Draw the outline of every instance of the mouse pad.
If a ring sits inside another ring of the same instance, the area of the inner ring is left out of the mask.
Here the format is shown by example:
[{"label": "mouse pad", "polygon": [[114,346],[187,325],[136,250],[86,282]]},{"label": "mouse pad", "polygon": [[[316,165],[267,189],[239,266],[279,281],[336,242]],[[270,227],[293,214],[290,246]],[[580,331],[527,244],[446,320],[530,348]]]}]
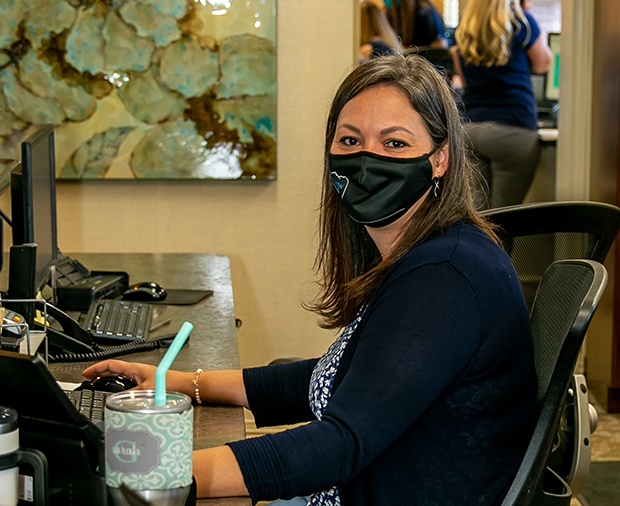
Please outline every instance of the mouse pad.
[{"label": "mouse pad", "polygon": [[152,304],[177,305],[191,305],[196,304],[208,297],[213,295],[213,290],[179,289],[166,289],[167,295],[165,299],[161,301],[148,301]]}]

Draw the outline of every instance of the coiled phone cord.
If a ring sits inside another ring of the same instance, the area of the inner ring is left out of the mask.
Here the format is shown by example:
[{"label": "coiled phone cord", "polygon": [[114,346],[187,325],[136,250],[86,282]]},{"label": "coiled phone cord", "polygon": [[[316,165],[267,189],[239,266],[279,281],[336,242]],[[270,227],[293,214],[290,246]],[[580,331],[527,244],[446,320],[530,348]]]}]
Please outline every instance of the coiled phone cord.
[{"label": "coiled phone cord", "polygon": [[176,335],[176,333],[172,333],[159,336],[155,340],[139,341],[135,341],[120,345],[103,348],[98,345],[93,345],[94,351],[86,353],[73,353],[49,354],[48,359],[50,363],[60,363],[79,362],[103,360],[137,352],[147,351],[157,349],[165,348],[169,346],[171,341]]}]

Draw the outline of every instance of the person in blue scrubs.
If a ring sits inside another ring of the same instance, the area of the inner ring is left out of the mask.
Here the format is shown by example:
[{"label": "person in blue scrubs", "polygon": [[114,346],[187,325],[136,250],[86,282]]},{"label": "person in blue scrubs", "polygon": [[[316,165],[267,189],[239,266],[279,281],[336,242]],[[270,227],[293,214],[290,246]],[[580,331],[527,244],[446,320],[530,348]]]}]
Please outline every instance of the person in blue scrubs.
[{"label": "person in blue scrubs", "polygon": [[401,37],[403,47],[408,48],[414,47],[435,48],[447,48],[446,29],[441,15],[429,0],[385,0],[388,17],[397,34]]},{"label": "person in blue scrubs", "polygon": [[494,208],[522,203],[532,182],[539,158],[539,143],[537,131],[537,106],[531,79],[531,73],[546,73],[551,62],[552,54],[533,15],[521,8],[519,0],[469,0],[455,33],[458,55],[456,66],[463,85],[462,96],[467,132],[469,136],[474,161],[481,175],[478,191],[478,201],[481,208]]}]

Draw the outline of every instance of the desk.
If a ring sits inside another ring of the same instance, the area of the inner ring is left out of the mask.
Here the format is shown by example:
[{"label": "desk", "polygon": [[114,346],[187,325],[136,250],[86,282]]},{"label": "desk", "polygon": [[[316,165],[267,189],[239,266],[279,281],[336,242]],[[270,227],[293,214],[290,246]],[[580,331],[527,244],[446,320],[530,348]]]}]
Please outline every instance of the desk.
[{"label": "desk", "polygon": [[533,180],[524,200],[524,202],[543,202],[556,200],[556,143],[560,132],[556,129],[539,129],[538,134],[540,146],[540,156],[538,165]]},{"label": "desk", "polygon": [[[172,323],[154,334],[174,332],[185,321],[192,322],[194,329],[189,340],[175,360],[173,368],[183,370],[194,370],[200,367],[206,370],[239,368],[238,353],[229,257],[204,254],[69,254],[71,258],[78,259],[91,270],[123,270],[130,274],[130,282],[155,281],[168,288],[211,289],[215,294],[196,305],[186,306],[155,305],[155,320],[170,318]],[[213,406],[194,407],[194,447],[198,449],[216,446],[246,437],[243,409],[239,407]],[[59,381],[78,382],[82,380],[81,372],[86,364],[82,363],[50,364],[50,370]],[[155,350],[119,357],[126,360],[158,364],[166,350]],[[250,498],[224,498],[198,501],[202,505],[223,505],[238,506],[251,504]]]}]

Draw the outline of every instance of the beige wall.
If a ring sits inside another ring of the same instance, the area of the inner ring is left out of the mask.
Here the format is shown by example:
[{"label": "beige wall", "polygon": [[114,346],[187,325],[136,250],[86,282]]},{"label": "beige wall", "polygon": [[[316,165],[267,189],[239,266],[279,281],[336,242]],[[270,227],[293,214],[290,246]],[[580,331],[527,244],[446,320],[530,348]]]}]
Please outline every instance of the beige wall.
[{"label": "beige wall", "polygon": [[[238,333],[242,366],[256,365],[281,355],[314,355],[322,353],[334,336],[317,328],[315,317],[300,308],[300,300],[312,292],[314,237],[322,158],[322,138],[327,107],[335,89],[353,63],[353,3],[324,0],[278,1],[278,181],[269,183],[237,182],[93,182],[58,184],[58,211],[59,245],[63,252],[212,252],[231,256],[236,314],[244,322]],[[7,194],[0,199],[1,209],[9,209]],[[176,288],[191,287],[191,279]]]}]

